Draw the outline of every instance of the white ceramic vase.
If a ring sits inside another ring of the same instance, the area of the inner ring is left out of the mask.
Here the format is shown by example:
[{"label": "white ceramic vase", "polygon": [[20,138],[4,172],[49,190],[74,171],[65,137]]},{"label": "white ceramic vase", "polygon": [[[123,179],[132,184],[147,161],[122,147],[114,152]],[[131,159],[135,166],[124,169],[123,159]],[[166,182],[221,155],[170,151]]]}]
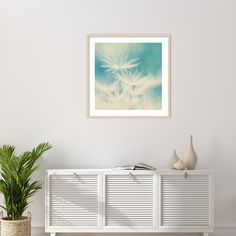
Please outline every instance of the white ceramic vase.
[{"label": "white ceramic vase", "polygon": [[186,167],[186,165],[183,160],[180,160],[174,164],[174,168],[178,170],[184,170]]},{"label": "white ceramic vase", "polygon": [[195,168],[197,163],[198,159],[193,147],[193,140],[192,135],[190,135],[190,139],[189,144],[187,151],[185,155],[184,162],[186,165],[187,169],[192,170]]},{"label": "white ceramic vase", "polygon": [[174,165],[176,163],[179,161],[179,158],[176,153],[176,150],[173,150],[173,152],[169,160],[168,166],[170,169],[174,169],[175,168]]}]

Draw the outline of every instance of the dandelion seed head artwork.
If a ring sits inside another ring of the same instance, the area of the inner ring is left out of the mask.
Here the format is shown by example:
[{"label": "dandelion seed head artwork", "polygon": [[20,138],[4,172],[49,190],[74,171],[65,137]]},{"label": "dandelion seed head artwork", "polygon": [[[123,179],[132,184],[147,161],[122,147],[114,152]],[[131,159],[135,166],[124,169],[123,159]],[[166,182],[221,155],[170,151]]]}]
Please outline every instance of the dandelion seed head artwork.
[{"label": "dandelion seed head artwork", "polygon": [[95,109],[136,109],[140,110],[145,109],[161,109],[161,99],[162,95],[161,82],[161,52],[162,48],[160,43],[96,43],[95,46],[95,96]]},{"label": "dandelion seed head artwork", "polygon": [[104,114],[112,116],[114,114],[119,116],[126,115],[158,115],[162,115],[168,113],[168,101],[166,101],[166,95],[168,98],[168,73],[168,62],[166,56],[163,55],[168,47],[168,43],[163,48],[163,38],[156,40],[156,38],[146,39],[141,37],[136,39],[132,38],[112,38],[108,37],[108,39],[104,38],[99,40],[94,39],[90,45],[91,49],[90,52],[90,99],[92,108],[97,115]]}]

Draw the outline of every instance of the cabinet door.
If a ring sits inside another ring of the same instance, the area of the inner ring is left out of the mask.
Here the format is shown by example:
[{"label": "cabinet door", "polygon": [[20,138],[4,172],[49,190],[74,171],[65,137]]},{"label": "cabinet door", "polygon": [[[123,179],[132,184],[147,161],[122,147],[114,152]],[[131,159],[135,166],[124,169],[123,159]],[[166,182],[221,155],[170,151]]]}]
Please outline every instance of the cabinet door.
[{"label": "cabinet door", "polygon": [[160,215],[160,227],[171,229],[172,228],[189,229],[196,230],[200,228],[211,228],[211,211],[213,202],[211,202],[211,175],[207,173],[196,174],[192,172],[182,172],[174,174],[164,174],[166,173],[160,175],[160,206],[161,210]]},{"label": "cabinet door", "polygon": [[122,171],[122,173],[116,173],[106,174],[104,179],[105,183],[105,220],[105,226],[110,227],[117,226],[130,228],[137,227],[154,227],[156,223],[155,198],[155,188],[154,179],[158,176],[149,172],[145,172],[133,171],[131,176],[128,172]]},{"label": "cabinet door", "polygon": [[70,172],[57,172],[49,175],[48,180],[48,187],[49,207],[48,220],[49,226],[55,227],[59,226],[82,227],[96,227],[100,226],[100,208],[99,197],[100,199],[99,181],[100,175],[97,173],[88,173],[80,172],[82,173]]}]

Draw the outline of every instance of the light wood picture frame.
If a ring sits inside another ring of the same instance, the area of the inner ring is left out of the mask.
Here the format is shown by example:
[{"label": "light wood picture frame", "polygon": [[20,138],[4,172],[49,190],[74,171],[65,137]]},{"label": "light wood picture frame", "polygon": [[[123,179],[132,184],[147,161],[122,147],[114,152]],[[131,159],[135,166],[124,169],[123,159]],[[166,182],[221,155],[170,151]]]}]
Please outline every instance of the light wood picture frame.
[{"label": "light wood picture frame", "polygon": [[97,35],[89,34],[87,38],[87,116],[90,118],[170,118],[170,34],[156,35]]}]

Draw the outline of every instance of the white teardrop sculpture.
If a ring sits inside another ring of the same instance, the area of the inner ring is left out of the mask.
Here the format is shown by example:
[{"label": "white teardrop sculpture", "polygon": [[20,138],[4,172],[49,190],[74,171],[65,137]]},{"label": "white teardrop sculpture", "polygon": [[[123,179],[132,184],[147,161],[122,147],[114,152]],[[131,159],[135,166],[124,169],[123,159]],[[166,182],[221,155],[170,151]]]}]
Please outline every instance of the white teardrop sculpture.
[{"label": "white teardrop sculpture", "polygon": [[197,163],[198,159],[193,147],[192,135],[190,135],[190,137],[189,146],[184,158],[184,161],[186,165],[187,169],[192,170],[195,168]]},{"label": "white teardrop sculpture", "polygon": [[173,150],[173,152],[169,160],[168,165],[168,166],[170,169],[174,169],[174,164],[179,161],[179,158],[176,153],[176,150]]},{"label": "white teardrop sculpture", "polygon": [[183,160],[180,160],[174,164],[174,168],[178,170],[184,170],[186,167],[186,165]]}]

